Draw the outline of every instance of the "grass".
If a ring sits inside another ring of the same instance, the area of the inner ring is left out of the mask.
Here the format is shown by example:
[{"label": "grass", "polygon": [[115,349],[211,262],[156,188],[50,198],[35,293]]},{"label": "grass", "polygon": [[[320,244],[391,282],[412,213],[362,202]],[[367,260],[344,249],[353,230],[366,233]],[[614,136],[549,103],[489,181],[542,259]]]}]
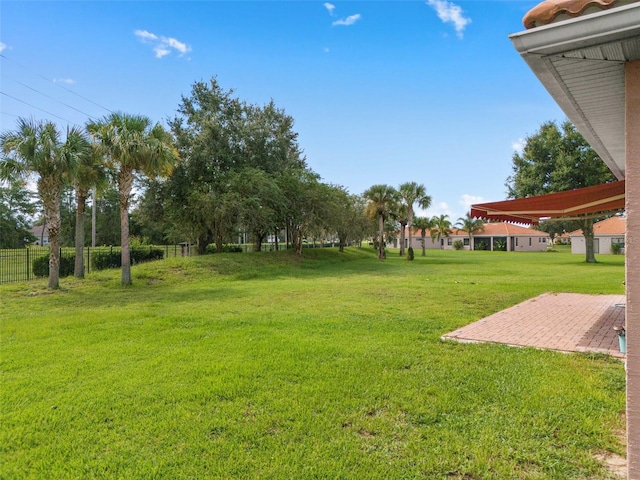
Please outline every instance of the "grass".
[{"label": "grass", "polygon": [[61,292],[48,293],[45,281],[0,286],[1,391],[0,478],[256,478],[611,479],[593,454],[625,451],[616,433],[624,428],[624,370],[621,363],[601,355],[567,354],[486,344],[467,345],[440,341],[440,335],[543,292],[623,293],[624,258],[600,255],[598,264],[588,266],[578,254],[432,251],[410,263],[391,251],[387,262],[377,262],[373,250],[307,250],[302,260],[286,252],[227,254],[172,259],[133,267],[134,286],[122,289],[117,271],[97,272],[84,281],[64,279]]}]

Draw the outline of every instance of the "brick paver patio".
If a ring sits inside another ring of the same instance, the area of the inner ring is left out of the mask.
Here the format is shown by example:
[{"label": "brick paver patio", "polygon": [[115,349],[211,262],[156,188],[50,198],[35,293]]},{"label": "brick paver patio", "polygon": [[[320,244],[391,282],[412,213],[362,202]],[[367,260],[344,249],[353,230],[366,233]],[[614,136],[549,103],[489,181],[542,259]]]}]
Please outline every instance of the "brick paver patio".
[{"label": "brick paver patio", "polygon": [[623,357],[619,350],[618,337],[612,326],[624,325],[625,312],[624,305],[625,295],[592,295],[561,293],[557,294],[547,293],[523,302],[447,334],[441,338],[465,342],[492,342],[518,346],[526,346],[570,352],[599,352],[618,357]]}]

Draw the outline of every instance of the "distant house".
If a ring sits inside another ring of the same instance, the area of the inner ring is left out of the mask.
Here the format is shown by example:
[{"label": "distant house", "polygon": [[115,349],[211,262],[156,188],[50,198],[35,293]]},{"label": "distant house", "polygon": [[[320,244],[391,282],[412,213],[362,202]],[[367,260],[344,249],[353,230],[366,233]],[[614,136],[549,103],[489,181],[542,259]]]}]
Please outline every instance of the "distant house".
[{"label": "distant house", "polygon": [[[477,250],[499,250],[514,251],[543,252],[547,250],[549,238],[547,233],[540,231],[506,222],[486,223],[483,229],[472,236],[472,249]],[[469,236],[467,232],[458,229],[454,229],[453,234],[449,237],[445,239],[445,248],[454,248],[453,245],[456,240],[462,240],[465,249],[470,249],[469,244]]]},{"label": "distant house", "polygon": [[[594,252],[597,254],[610,254],[612,244],[616,243],[621,245],[621,253],[624,253],[625,245],[626,217],[622,216],[614,216],[594,224]],[[584,236],[581,230],[577,230],[568,234],[571,239],[571,251],[575,254],[586,254],[586,244]]]},{"label": "distant house", "polygon": [[41,225],[39,226],[35,226],[29,230],[36,238],[34,245],[47,246],[49,245],[49,234],[48,230],[46,226]]},{"label": "distant house", "polygon": [[[509,251],[546,251],[549,241],[548,233],[505,222],[486,223],[483,230],[475,233],[472,237],[472,250],[496,250],[505,249]],[[454,249],[454,243],[458,240],[462,241],[464,249],[470,250],[470,241],[468,233],[454,227],[449,237],[443,237],[439,240],[432,240],[428,231],[424,245],[428,249]],[[421,242],[420,231],[412,233],[412,245],[414,250],[422,248]],[[408,230],[405,241],[405,246],[408,246]],[[393,246],[398,246],[396,241]]]}]

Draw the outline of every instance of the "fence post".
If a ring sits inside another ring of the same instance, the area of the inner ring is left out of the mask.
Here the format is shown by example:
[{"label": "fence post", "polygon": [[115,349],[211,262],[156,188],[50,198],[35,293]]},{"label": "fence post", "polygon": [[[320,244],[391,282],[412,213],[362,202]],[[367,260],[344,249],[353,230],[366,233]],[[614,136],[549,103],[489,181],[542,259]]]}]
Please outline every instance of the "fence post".
[{"label": "fence post", "polygon": [[91,247],[87,246],[87,259],[86,266],[87,274],[91,273],[90,272],[90,248]]},{"label": "fence post", "polygon": [[30,261],[30,250],[27,246],[26,257],[26,273],[27,281],[31,280],[30,279],[30,267],[29,269]]}]

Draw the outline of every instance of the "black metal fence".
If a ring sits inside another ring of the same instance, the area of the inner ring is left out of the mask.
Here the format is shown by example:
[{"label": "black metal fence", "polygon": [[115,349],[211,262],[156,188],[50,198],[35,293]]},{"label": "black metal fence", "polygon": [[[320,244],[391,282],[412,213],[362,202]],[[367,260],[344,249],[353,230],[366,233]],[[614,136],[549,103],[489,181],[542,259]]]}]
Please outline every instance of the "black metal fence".
[{"label": "black metal fence", "polygon": [[[38,258],[47,256],[49,253],[49,247],[32,246],[22,249],[0,249],[0,284],[14,282],[27,281],[37,278],[33,270],[33,262]],[[120,247],[108,246],[104,247],[87,247],[83,248],[85,271],[87,274],[94,270],[92,262],[92,252],[98,251],[120,256]],[[153,246],[149,248],[162,249],[164,254],[164,258],[184,256],[190,256],[192,251],[192,246],[188,244]],[[75,256],[75,247],[62,247],[60,250],[60,256]],[[130,247],[133,248],[147,248],[145,247]]]}]

